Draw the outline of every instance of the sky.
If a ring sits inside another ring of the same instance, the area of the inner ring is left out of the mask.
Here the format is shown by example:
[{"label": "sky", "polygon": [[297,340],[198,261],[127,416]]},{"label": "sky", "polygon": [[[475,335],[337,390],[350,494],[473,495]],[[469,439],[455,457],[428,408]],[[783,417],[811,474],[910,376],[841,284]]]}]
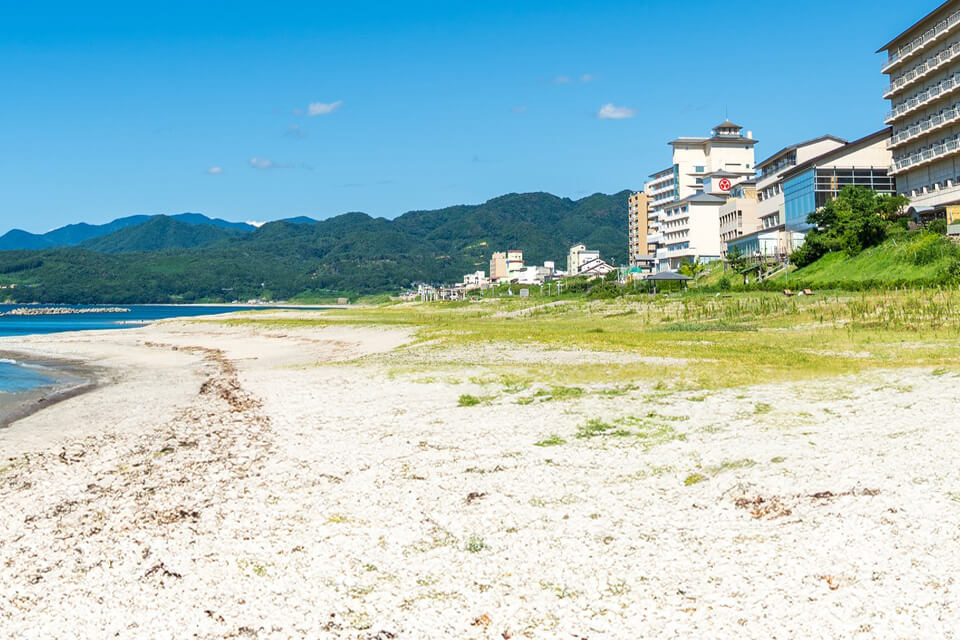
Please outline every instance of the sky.
[{"label": "sky", "polygon": [[90,2],[3,3],[0,49],[0,233],[14,227],[40,233],[72,222],[102,223],[128,214],[197,212],[234,221],[266,221],[302,215],[321,219],[353,210],[390,218],[407,211],[482,202],[507,192],[545,191],[571,198],[641,188],[648,174],[670,165],[669,139],[705,135],[728,115],[758,138],[757,161],[789,144],[828,133],[852,140],[882,128],[885,110],[879,48],[938,4],[937,0],[914,3],[889,0],[806,0],[802,2],[613,1],[597,0],[362,2]]}]

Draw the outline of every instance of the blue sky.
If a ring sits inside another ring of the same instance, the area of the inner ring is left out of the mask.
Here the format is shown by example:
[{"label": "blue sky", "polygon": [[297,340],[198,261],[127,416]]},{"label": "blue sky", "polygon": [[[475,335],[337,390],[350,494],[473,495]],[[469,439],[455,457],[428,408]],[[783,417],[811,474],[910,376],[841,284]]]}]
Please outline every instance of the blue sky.
[{"label": "blue sky", "polygon": [[704,135],[727,114],[759,138],[758,159],[792,142],[826,133],[853,139],[883,126],[881,57],[873,51],[938,4],[880,0],[807,0],[801,3],[675,1],[387,2],[92,2],[7,3],[0,25],[0,70],[4,97],[0,102],[0,233],[13,226],[40,232],[75,221],[102,222],[128,214],[194,211],[232,220],[268,220],[301,215],[322,218],[353,210],[391,218],[408,210],[480,202],[507,192],[546,191],[569,197],[641,187],[646,175],[669,164],[668,140],[677,135]]}]

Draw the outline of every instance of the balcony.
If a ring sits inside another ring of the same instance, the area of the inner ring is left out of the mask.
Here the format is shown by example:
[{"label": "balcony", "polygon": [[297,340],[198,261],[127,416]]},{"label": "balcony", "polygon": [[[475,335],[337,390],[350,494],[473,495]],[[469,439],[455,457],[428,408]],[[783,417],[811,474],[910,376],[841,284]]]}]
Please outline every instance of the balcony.
[{"label": "balcony", "polygon": [[925,78],[937,70],[941,69],[960,55],[960,43],[954,43],[907,72],[892,82],[888,88],[884,90],[883,98],[888,99],[898,92]]},{"label": "balcony", "polygon": [[918,138],[950,125],[960,122],[960,103],[959,103],[941,113],[929,117],[894,135],[886,147],[892,150]]},{"label": "balcony", "polygon": [[648,192],[648,197],[654,197],[666,193],[671,193],[674,189],[674,185],[672,179],[669,183],[659,186],[651,185]]},{"label": "balcony", "polygon": [[960,86],[960,73],[956,73],[943,81],[914,96],[900,104],[887,114],[885,122],[889,124],[915,111],[928,105],[934,101],[951,94],[955,93]]},{"label": "balcony", "polygon": [[934,145],[930,148],[899,158],[894,159],[892,166],[891,174],[894,175],[901,173],[909,169],[915,169],[954,154],[960,151],[960,141],[956,138],[952,138],[941,143]]},{"label": "balcony", "polygon": [[648,233],[647,240],[648,243],[660,243],[663,239],[663,234],[658,232],[657,233],[649,234]]},{"label": "balcony", "polygon": [[953,13],[930,29],[905,45],[890,51],[888,59],[884,64],[882,72],[886,74],[896,67],[910,59],[934,43],[939,41],[960,24],[960,10]]}]

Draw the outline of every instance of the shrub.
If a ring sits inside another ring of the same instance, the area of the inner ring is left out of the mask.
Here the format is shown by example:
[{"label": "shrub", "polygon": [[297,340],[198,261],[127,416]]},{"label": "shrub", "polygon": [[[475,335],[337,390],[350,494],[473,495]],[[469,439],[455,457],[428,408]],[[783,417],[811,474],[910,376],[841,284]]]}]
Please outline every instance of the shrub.
[{"label": "shrub", "polygon": [[482,403],[484,401],[480,398],[475,396],[469,395],[461,395],[458,402],[458,406],[463,407],[467,407],[476,406]]},{"label": "shrub", "polygon": [[625,291],[619,285],[614,282],[606,281],[601,281],[591,287],[588,293],[588,298],[593,299],[613,299],[624,295]]},{"label": "shrub", "polygon": [[909,257],[915,265],[925,265],[933,263],[942,258],[946,255],[956,253],[950,241],[942,236],[931,233],[924,233],[914,242],[908,245],[908,251],[912,251],[913,255]]}]

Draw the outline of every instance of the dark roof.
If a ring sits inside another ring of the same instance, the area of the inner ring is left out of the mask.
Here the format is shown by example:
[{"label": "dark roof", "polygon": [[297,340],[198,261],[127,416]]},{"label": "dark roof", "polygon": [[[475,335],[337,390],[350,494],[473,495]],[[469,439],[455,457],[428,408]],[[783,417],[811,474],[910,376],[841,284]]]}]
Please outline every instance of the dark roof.
[{"label": "dark roof", "polygon": [[906,37],[912,37],[919,26],[945,9],[950,5],[954,4],[955,0],[948,0],[926,15],[896,37],[879,49],[876,53],[881,53],[890,49],[893,44],[894,43]]},{"label": "dark roof", "polygon": [[741,174],[733,173],[728,171],[722,170],[717,171],[706,174],[707,177],[739,177]]},{"label": "dark roof", "polygon": [[714,143],[718,142],[744,144],[757,144],[757,140],[740,135],[736,136],[723,135],[721,136],[714,136],[710,138],[694,138],[690,137],[686,138],[682,137],[667,143],[672,146],[679,145],[701,145],[709,142]]},{"label": "dark roof", "polygon": [[739,130],[744,128],[740,126],[735,124],[728,119],[727,119],[722,123],[713,128],[714,130],[721,129],[733,128]]},{"label": "dark roof", "polygon": [[672,164],[669,168],[661,170],[649,175],[650,178],[653,178],[674,170],[674,166],[673,168]]},{"label": "dark roof", "polygon": [[693,203],[720,204],[724,203],[726,199],[722,197],[704,193],[697,193],[674,202],[665,204],[665,208],[675,206],[678,204],[690,202]]},{"label": "dark roof", "polygon": [[658,281],[688,281],[693,279],[689,277],[672,271],[665,271],[646,276],[645,280]]},{"label": "dark roof", "polygon": [[815,157],[801,164],[795,166],[784,172],[780,179],[785,180],[790,176],[792,176],[837,157],[842,156],[873,143],[878,140],[891,137],[892,131],[892,127],[888,127],[848,143],[843,146]]},{"label": "dark roof", "polygon": [[798,149],[805,146],[826,140],[833,140],[847,145],[847,140],[828,134],[822,136],[785,147],[767,158],[756,164],[755,167],[759,169],[774,160],[787,153]]}]

